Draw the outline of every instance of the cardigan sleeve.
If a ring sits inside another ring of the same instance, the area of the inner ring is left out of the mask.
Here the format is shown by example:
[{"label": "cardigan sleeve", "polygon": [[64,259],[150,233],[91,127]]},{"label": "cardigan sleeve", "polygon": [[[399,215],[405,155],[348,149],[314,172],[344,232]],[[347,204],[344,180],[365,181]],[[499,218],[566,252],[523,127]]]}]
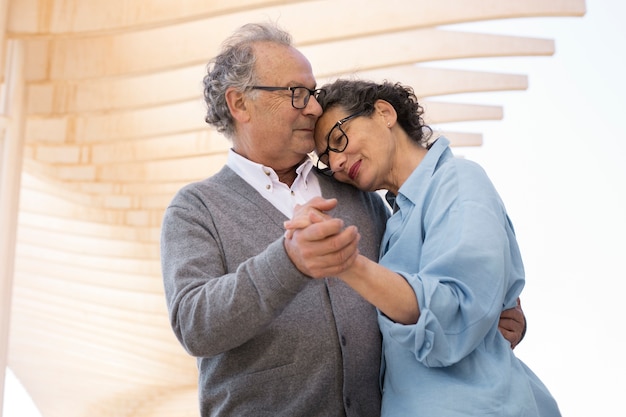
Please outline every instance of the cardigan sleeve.
[{"label": "cardigan sleeve", "polygon": [[[265,221],[262,212],[251,217],[241,213],[236,216],[228,214],[232,208],[245,206],[236,200],[237,194],[218,196],[213,193],[202,192],[198,187],[190,186],[180,191],[165,212],[162,226],[161,243],[162,272],[172,328],[184,348],[194,356],[212,356],[237,347],[264,330],[306,284],[309,279],[297,270],[288,257],[284,249],[281,230],[272,222]],[[221,209],[215,205],[214,201],[220,201]],[[213,194],[209,200],[206,194]]]}]

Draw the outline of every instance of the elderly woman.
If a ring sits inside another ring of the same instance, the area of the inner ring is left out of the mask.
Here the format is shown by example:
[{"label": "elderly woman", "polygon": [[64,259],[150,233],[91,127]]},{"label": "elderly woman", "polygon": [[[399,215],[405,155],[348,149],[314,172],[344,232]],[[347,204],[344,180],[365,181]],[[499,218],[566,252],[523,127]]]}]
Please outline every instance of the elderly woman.
[{"label": "elderly woman", "polygon": [[[368,191],[387,189],[395,198],[393,215],[388,221],[378,264],[359,254],[349,258],[337,275],[377,308],[379,325],[383,336],[383,363],[381,374],[383,393],[382,416],[499,416],[559,416],[558,406],[545,386],[514,354],[510,344],[497,328],[501,311],[515,306],[524,285],[523,263],[511,222],[496,190],[482,168],[474,162],[453,157],[446,137],[430,142],[432,131],[422,120],[423,110],[411,88],[399,84],[346,80],[339,80],[323,87],[326,93],[319,100],[324,112],[317,123],[315,132],[316,150],[319,156],[318,169],[340,181]],[[326,212],[334,203],[318,198],[286,224],[288,239],[311,227],[322,229],[323,222],[331,220]]]}]

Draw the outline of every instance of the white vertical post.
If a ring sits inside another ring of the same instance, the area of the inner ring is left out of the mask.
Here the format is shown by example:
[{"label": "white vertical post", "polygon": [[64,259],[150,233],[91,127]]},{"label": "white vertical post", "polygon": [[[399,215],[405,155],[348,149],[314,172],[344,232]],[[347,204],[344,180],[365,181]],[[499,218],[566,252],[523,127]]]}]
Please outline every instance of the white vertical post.
[{"label": "white vertical post", "polygon": [[9,334],[11,311],[16,241],[23,154],[25,117],[24,116],[24,74],[23,67],[24,55],[22,42],[18,40],[11,40],[7,42],[6,56],[5,87],[3,91],[0,112],[4,122],[4,133],[0,142],[0,210],[0,417],[3,413],[4,395],[4,385],[8,360]]}]

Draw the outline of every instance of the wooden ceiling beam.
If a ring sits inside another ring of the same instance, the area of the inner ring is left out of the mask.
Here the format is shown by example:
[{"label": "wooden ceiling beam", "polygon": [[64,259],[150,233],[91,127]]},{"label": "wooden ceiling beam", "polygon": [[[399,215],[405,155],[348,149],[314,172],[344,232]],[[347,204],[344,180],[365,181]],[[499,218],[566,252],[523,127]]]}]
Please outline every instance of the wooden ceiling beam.
[{"label": "wooden ceiling beam", "polygon": [[50,35],[65,36],[90,33],[111,33],[123,31],[129,31],[156,26],[170,25],[190,20],[196,20],[200,17],[220,16],[278,5],[297,4],[307,0],[239,0],[235,2],[231,0],[177,0],[173,8],[171,3],[158,0],[143,0],[139,3],[125,0],[90,1],[78,0],[58,0],[48,1],[44,4],[37,0],[21,0],[13,3],[10,11],[8,29],[14,36],[41,35]]},{"label": "wooden ceiling beam", "polygon": [[[528,77],[525,75],[462,70],[420,66],[419,64],[408,64],[363,71],[359,71],[348,77],[379,82],[385,81],[398,82],[412,87],[419,100],[426,98],[451,94],[457,94],[483,92],[524,90],[528,88]],[[332,81],[337,77],[326,77],[318,79],[319,86]]]},{"label": "wooden ceiling beam", "polygon": [[[200,65],[156,73],[115,78],[92,79],[79,81],[63,80],[29,84],[26,91],[28,107],[27,112],[30,116],[107,112],[138,109],[193,100],[202,103],[202,78],[205,73],[205,65]],[[362,78],[375,80],[390,79],[397,80],[414,86],[420,97],[433,96],[454,93],[505,90],[522,90],[527,88],[527,77],[523,75],[447,69],[406,64],[407,65],[395,65],[373,70],[360,71],[356,75]],[[323,77],[318,79],[318,85],[322,85],[333,78]]]},{"label": "wooden ceiling beam", "polygon": [[[28,154],[42,163],[76,165],[82,164],[86,168],[81,172],[74,172],[74,180],[99,178],[97,172],[86,167],[93,166],[99,163],[110,162],[112,157],[120,156],[116,163],[157,160],[166,158],[170,159],[192,155],[208,155],[227,151],[231,144],[225,139],[214,133],[204,121],[204,110],[196,101],[164,106],[109,114],[36,118],[27,119],[28,145]],[[428,115],[433,122],[478,120],[483,116],[487,121],[492,119],[491,114],[483,112],[484,116],[479,113],[468,118],[467,114],[454,114],[459,105],[451,103],[445,114],[437,108]],[[174,142],[179,138],[186,138],[190,140]],[[107,151],[114,153],[105,157]],[[127,152],[121,157],[120,152]]]},{"label": "wooden ceiling beam", "polygon": [[[23,189],[40,191],[43,194],[47,194],[72,201],[82,205],[87,200],[83,200],[81,196],[85,195],[90,196],[97,196],[103,194],[117,195],[119,194],[124,195],[128,194],[133,195],[153,196],[160,198],[163,196],[172,197],[176,191],[186,184],[185,182],[171,180],[158,182],[153,181],[147,182],[146,181],[123,183],[117,183],[104,181],[94,182],[81,182],[77,181],[69,182],[61,181],[54,177],[36,178],[31,175],[23,175],[23,181],[27,184],[24,184]],[[39,174],[43,177],[47,171],[39,164],[32,161],[28,163],[29,169]],[[148,205],[145,207],[157,207],[154,205]],[[22,204],[21,210],[26,209]]]},{"label": "wooden ceiling beam", "polygon": [[[143,228],[149,233],[153,233],[152,228],[160,226],[162,218],[163,210],[167,203],[172,198],[172,194],[162,196],[159,200],[158,208],[153,207],[147,208],[131,208],[119,209],[105,208],[95,204],[91,206],[73,203],[70,199],[52,195],[40,194],[25,191],[22,196],[20,210],[30,213],[40,214],[44,213],[53,214],[61,218],[71,218],[83,221],[113,225]],[[148,202],[153,199],[147,198]],[[144,239],[151,242],[151,239]]]},{"label": "wooden ceiling beam", "polygon": [[318,77],[338,77],[352,74],[356,72],[414,63],[471,58],[523,56],[551,56],[554,52],[554,40],[522,37],[451,31],[438,29],[420,29],[367,37],[363,37],[304,47],[300,48],[304,55],[308,57]]},{"label": "wooden ceiling beam", "polygon": [[[522,1],[508,0],[416,0],[409,2],[402,0],[388,0],[384,2],[365,4],[359,0],[310,1],[230,0],[178,0],[175,7],[168,7],[158,0],[144,0],[140,3],[121,0],[110,0],[102,2],[87,2],[79,0],[48,1],[44,4],[36,0],[21,0],[12,4],[8,16],[8,29],[12,36],[52,35],[69,37],[97,33],[108,36],[121,32],[131,32],[158,27],[181,25],[191,21],[210,22],[228,32],[244,22],[272,19],[277,20],[294,34],[297,41],[311,44],[315,39],[348,36],[358,36],[363,33],[364,27],[371,32],[384,32],[391,28],[410,28],[442,25],[473,21],[526,17],[555,16],[582,16],[586,9],[584,0],[528,0]],[[302,16],[311,17],[312,24],[302,24]],[[315,21],[323,22],[325,30],[320,32]],[[352,18],[357,10],[360,19]]]},{"label": "wooden ceiling beam", "polygon": [[[150,74],[162,71],[172,71],[178,68],[205,65],[208,60],[217,53],[220,43],[209,32],[204,39],[198,31],[204,28],[192,27],[183,32],[169,27],[153,34],[130,34],[126,36],[43,41],[38,39],[25,41],[26,75],[28,83],[62,80],[80,80]],[[551,55],[554,51],[552,40],[466,32],[427,28],[419,28],[410,30],[387,32],[302,45],[298,48],[309,58],[317,75],[326,76],[351,71],[410,63],[472,57]],[[381,60],[365,65],[354,65],[355,56],[365,57],[364,64],[379,56]],[[198,44],[200,38],[204,43]]]},{"label": "wooden ceiling beam", "polygon": [[[242,12],[158,27],[120,33],[70,37],[26,38],[27,80],[79,79],[149,72],[205,63],[212,56],[218,51],[223,38],[214,36],[216,31],[226,33],[247,22],[274,19],[291,31],[297,44],[301,46],[319,45],[335,41],[403,32],[435,27],[439,25],[512,17],[529,16],[556,15],[557,10],[563,10],[560,15],[584,13],[584,0],[571,0],[565,7],[562,1],[551,0],[545,1],[520,2],[492,0],[488,2],[453,0],[434,2],[426,0],[411,2],[396,0],[371,4],[365,7],[359,2],[346,0],[335,2],[307,2],[300,4]],[[314,24],[306,25],[301,23],[302,16],[317,16],[324,21],[324,30],[319,30],[319,25]],[[428,48],[428,43],[415,42],[415,46]],[[365,16],[353,20],[354,10]]]}]

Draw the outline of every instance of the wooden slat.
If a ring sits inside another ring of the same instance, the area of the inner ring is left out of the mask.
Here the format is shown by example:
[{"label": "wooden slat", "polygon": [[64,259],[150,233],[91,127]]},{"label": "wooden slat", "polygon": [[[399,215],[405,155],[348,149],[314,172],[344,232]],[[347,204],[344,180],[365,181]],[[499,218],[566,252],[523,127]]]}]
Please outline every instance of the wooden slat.
[{"label": "wooden slat", "polygon": [[[515,56],[548,56],[554,54],[554,41],[547,39],[537,39],[521,37],[449,31],[437,29],[419,29],[373,36],[362,37],[324,44],[313,45],[299,48],[309,59],[318,77],[334,77],[352,74],[354,72],[422,62],[467,58]],[[341,57],[341,59],[328,59],[328,57]]]},{"label": "wooden slat", "polygon": [[144,27],[169,25],[188,20],[195,20],[200,16],[216,16],[235,13],[240,11],[261,8],[271,5],[281,4],[285,5],[301,3],[306,0],[275,1],[269,0],[239,0],[235,2],[231,0],[177,0],[175,5],[163,0],[144,0],[136,2],[129,2],[125,0],[92,1],[76,0],[53,0],[42,3],[36,0],[20,0],[13,3],[9,17],[9,30],[20,35],[37,34],[53,34],[65,36],[72,33],[97,32],[111,33]]}]

